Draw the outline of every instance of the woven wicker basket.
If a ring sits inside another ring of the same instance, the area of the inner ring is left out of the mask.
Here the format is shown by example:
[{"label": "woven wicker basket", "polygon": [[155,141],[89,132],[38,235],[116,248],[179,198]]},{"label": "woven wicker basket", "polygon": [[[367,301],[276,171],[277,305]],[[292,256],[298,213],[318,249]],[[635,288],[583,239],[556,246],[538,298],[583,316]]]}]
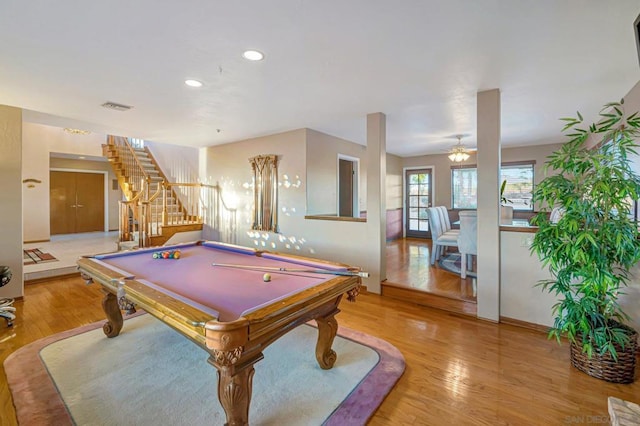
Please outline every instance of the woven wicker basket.
[{"label": "woven wicker basket", "polygon": [[634,330],[625,326],[630,331],[630,341],[623,350],[619,345],[615,345],[618,357],[617,363],[608,352],[603,356],[600,355],[595,347],[591,358],[582,352],[581,336],[576,336],[576,343],[571,342],[570,349],[571,361],[573,366],[591,376],[603,380],[616,383],[632,383],[635,378],[636,354],[638,333]]}]

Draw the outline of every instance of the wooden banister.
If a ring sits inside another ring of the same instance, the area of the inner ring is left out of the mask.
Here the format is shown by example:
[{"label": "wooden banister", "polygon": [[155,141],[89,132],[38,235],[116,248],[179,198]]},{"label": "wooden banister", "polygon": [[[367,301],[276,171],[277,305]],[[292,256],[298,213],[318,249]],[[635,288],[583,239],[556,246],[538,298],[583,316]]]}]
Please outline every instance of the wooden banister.
[{"label": "wooden banister", "polygon": [[147,171],[127,138],[108,135],[105,153],[109,158],[125,195],[126,200],[119,201],[119,242],[136,241],[139,247],[162,244],[169,236],[163,242],[157,239],[163,237],[163,228],[183,231],[190,226],[198,226],[200,230],[205,222],[220,235],[224,233],[230,242],[235,242],[236,222],[236,209],[228,206],[222,197],[220,186],[198,183],[170,183],[147,147],[140,146],[144,151],[155,171],[152,175],[158,175],[157,179],[152,178]]}]

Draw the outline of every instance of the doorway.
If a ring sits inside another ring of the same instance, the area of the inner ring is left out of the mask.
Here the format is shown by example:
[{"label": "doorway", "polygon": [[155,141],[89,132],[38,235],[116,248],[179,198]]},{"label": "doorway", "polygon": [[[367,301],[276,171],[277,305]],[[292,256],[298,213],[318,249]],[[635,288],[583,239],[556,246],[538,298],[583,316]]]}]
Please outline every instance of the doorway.
[{"label": "doorway", "polygon": [[358,189],[359,175],[359,159],[338,154],[338,207],[337,212],[339,217],[360,217]]},{"label": "doorway", "polygon": [[433,184],[432,181],[432,169],[428,168],[423,168],[419,169],[409,169],[405,170],[405,235],[408,237],[427,238],[431,238],[430,226],[428,221],[427,208],[431,207],[432,203]]},{"label": "doorway", "polygon": [[59,171],[52,171],[50,173],[50,231],[51,235],[104,231],[105,202],[104,197],[104,173],[94,173]]}]

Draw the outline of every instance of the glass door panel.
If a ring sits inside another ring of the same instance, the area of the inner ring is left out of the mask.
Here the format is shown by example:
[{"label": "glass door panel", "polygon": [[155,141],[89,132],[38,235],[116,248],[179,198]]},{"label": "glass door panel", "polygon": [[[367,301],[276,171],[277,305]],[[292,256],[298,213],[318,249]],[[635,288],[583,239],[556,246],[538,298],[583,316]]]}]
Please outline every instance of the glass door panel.
[{"label": "glass door panel", "polygon": [[406,216],[405,225],[406,237],[431,238],[426,208],[431,207],[432,182],[431,169],[418,169],[414,170],[406,170],[405,175],[406,189],[406,203],[405,208]]}]

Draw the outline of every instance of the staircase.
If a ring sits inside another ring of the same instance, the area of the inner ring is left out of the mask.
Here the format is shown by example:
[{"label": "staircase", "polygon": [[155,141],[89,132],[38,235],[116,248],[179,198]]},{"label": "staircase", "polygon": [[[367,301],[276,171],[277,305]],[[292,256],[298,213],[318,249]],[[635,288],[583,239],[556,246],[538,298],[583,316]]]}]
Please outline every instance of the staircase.
[{"label": "staircase", "polygon": [[198,204],[199,196],[199,184],[180,184],[170,183],[147,148],[143,146],[143,142],[139,140],[109,135],[103,147],[103,154],[109,161],[117,177],[119,185],[123,191],[125,200],[120,202],[119,223],[119,241],[121,246],[137,246],[141,247],[162,245],[178,232],[203,230],[203,221]]}]

